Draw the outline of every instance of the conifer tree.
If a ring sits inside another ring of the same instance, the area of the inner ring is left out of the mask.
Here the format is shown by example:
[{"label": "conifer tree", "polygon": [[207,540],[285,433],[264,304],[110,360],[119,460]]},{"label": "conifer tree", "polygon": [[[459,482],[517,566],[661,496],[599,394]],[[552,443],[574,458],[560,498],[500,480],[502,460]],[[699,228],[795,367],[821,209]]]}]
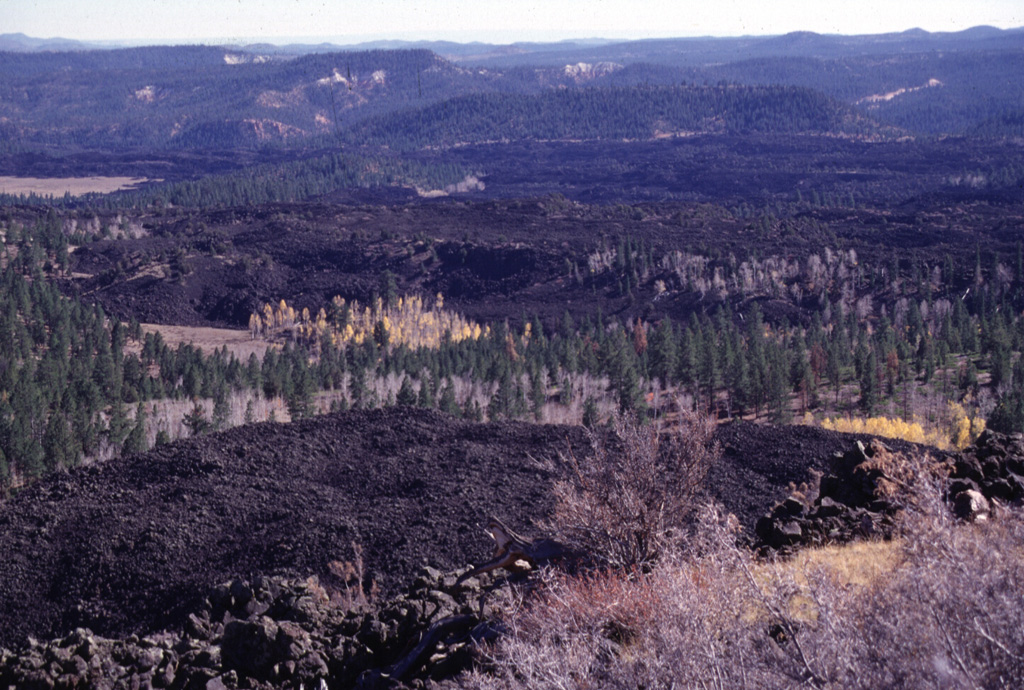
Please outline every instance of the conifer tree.
[{"label": "conifer tree", "polygon": [[658,325],[651,338],[650,351],[650,372],[652,376],[658,379],[663,389],[675,381],[679,355],[673,326],[670,317],[665,317]]},{"label": "conifer tree", "polygon": [[78,454],[67,419],[61,411],[54,411],[49,416],[42,442],[43,450],[43,467],[48,471],[75,466],[78,460]]},{"label": "conifer tree", "polygon": [[400,388],[396,397],[396,404],[403,406],[415,406],[418,399],[417,391],[413,387],[410,376],[404,376]]},{"label": "conifer tree", "polygon": [[207,419],[205,409],[199,401],[195,399],[192,409],[185,416],[182,422],[191,437],[195,437],[207,433],[210,429],[211,425]]},{"label": "conifer tree", "polygon": [[453,416],[460,416],[462,412],[459,407],[454,394],[454,386],[452,380],[448,379],[445,384],[439,400],[438,406],[441,411]]},{"label": "conifer tree", "polygon": [[541,367],[535,367],[531,369],[530,377],[531,407],[535,421],[541,421],[543,416],[543,407],[547,400],[547,390],[546,377]]},{"label": "conifer tree", "polygon": [[231,408],[229,400],[229,390],[227,384],[221,384],[216,391],[214,398],[214,404],[211,422],[212,431],[220,431],[227,428],[230,420]]},{"label": "conifer tree", "polygon": [[146,438],[146,425],[147,417],[144,403],[140,402],[137,407],[134,424],[126,439],[122,448],[122,454],[126,455],[145,452],[148,448]]}]

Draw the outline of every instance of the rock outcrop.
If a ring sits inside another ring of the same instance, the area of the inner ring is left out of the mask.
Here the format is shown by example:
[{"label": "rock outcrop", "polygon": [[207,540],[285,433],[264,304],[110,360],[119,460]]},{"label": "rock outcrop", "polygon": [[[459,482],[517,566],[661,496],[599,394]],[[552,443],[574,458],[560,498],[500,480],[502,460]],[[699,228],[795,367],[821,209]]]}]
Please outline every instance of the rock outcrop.
[{"label": "rock outcrop", "polygon": [[895,530],[898,513],[909,496],[909,487],[921,472],[930,472],[945,485],[945,497],[951,509],[962,520],[986,519],[997,504],[1018,504],[1024,501],[1024,436],[984,431],[972,446],[957,454],[949,455],[937,452],[931,458],[913,458],[893,451],[881,441],[857,442],[847,452],[834,455],[831,469],[820,478],[818,485],[795,491],[758,521],[756,528],[758,544],[762,548],[785,551],[798,546],[829,543],[843,543],[859,537],[890,538]]},{"label": "rock outcrop", "polygon": [[904,456],[892,451],[880,441],[874,440],[866,444],[858,440],[847,452],[833,455],[831,469],[818,480],[817,484],[795,492],[758,521],[755,532],[760,546],[782,551],[800,545],[846,542],[861,536],[892,536],[899,504],[896,499],[902,482],[896,475],[896,467],[907,460]]},{"label": "rock outcrop", "polygon": [[949,502],[958,517],[971,520],[988,517],[993,502],[1008,504],[1024,502],[1024,438],[1019,434],[1007,435],[985,430],[975,443],[956,458],[951,471],[947,492]]},{"label": "rock outcrop", "polygon": [[356,606],[351,598],[325,588],[316,578],[257,577],[251,581],[237,580],[214,587],[201,609],[190,615],[183,630],[117,639],[103,638],[82,627],[64,637],[43,643],[33,639],[20,651],[0,650],[0,687],[47,690],[69,688],[156,688],[214,690],[289,688],[311,690],[332,687],[379,688],[424,686],[459,673],[471,664],[476,643],[496,637],[499,631],[482,582],[493,583],[489,576],[455,585],[460,573],[445,573],[425,567],[409,590],[378,606]]}]

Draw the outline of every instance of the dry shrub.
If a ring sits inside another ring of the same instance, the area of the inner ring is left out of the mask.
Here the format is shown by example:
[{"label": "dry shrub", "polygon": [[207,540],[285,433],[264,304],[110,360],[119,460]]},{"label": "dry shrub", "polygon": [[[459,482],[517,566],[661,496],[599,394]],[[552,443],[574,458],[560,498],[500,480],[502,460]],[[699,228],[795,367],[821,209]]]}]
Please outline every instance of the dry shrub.
[{"label": "dry shrub", "polygon": [[328,577],[324,580],[331,604],[346,611],[360,611],[369,610],[375,602],[378,593],[377,582],[371,581],[368,587],[362,546],[352,542],[354,556],[352,561],[335,560],[328,563]]},{"label": "dry shrub", "polygon": [[684,551],[669,553],[650,572],[548,579],[542,594],[507,612],[511,633],[491,650],[491,671],[465,676],[463,686],[477,688],[693,688],[1024,688],[1024,516],[1018,511],[1005,511],[997,521],[967,525],[954,522],[935,482],[923,481],[907,511],[893,570],[862,585],[853,584],[825,560],[800,571],[790,563],[763,564],[736,544],[735,533],[715,509],[704,509],[698,533]]},{"label": "dry shrub", "polygon": [[548,527],[565,541],[606,565],[626,568],[650,566],[669,546],[695,505],[695,497],[719,449],[712,441],[715,425],[710,417],[684,411],[675,426],[662,434],[652,425],[643,425],[633,416],[614,416],[610,438],[598,430],[588,430],[591,453],[583,458],[571,454],[562,458],[569,470],[568,478],[555,485],[556,506]]},{"label": "dry shrub", "polygon": [[[859,682],[859,687],[912,687],[999,688],[1024,687],[1024,515],[1018,510],[1004,512],[999,520],[968,525],[958,524],[941,500],[941,493],[934,482],[931,489],[919,491],[913,510],[907,512],[902,540],[906,562],[895,577],[861,594],[862,612],[851,611],[852,623],[861,627],[863,637],[874,642],[870,651],[856,660],[856,673],[874,682]],[[850,673],[843,680],[854,686]],[[836,648],[840,640],[831,640],[831,647]]]}]

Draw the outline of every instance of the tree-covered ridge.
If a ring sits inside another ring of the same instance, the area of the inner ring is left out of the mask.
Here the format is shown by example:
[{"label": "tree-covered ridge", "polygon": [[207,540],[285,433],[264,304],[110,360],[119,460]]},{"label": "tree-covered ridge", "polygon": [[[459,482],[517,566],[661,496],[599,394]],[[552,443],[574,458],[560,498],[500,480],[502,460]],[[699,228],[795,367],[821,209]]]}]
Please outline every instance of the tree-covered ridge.
[{"label": "tree-covered ridge", "polygon": [[342,190],[388,187],[412,188],[421,191],[443,190],[453,187],[466,178],[468,171],[458,164],[431,160],[405,159],[384,152],[380,153],[332,153],[280,164],[266,163],[223,174],[205,176],[198,179],[171,183],[152,183],[140,189],[106,194],[89,194],[79,198],[67,196],[57,198],[44,196],[0,194],[0,205],[34,205],[79,207],[85,205],[98,208],[132,208],[168,205],[191,208],[238,206],[300,201]]},{"label": "tree-covered ridge", "polygon": [[95,199],[96,204],[116,207],[168,204],[193,208],[216,206],[243,206],[285,201],[300,201],[344,189],[382,187],[409,187],[421,190],[443,190],[462,181],[468,173],[457,164],[400,158],[386,153],[376,154],[336,153],[278,165],[266,164],[227,174],[206,176],[197,180],[149,187],[143,190],[126,192]]},{"label": "tree-covered ridge", "polygon": [[554,90],[532,96],[505,94],[473,94],[416,110],[393,113],[355,127],[346,134],[346,139],[405,149],[494,141],[599,139],[610,140],[645,140],[663,136],[683,136],[696,133],[720,132],[737,133],[755,132],[852,134],[878,134],[876,127],[855,115],[851,109],[811,90],[792,87],[754,87],[729,85],[703,86],[600,88]]},{"label": "tree-covered ridge", "polygon": [[[1021,105],[1019,33],[1006,34],[997,42],[957,43],[948,52],[906,48],[898,41],[862,42],[852,54],[827,37],[812,37],[811,44],[824,40],[830,47],[808,50],[808,35],[772,38],[769,51],[739,46],[717,53],[723,42],[695,41],[682,50],[672,42],[595,46],[583,54],[555,51],[532,54],[541,63],[487,68],[452,62],[424,49],[316,53],[298,56],[271,52],[260,54],[236,48],[193,46],[137,48],[105,51],[0,53],[0,152],[15,152],[65,148],[110,150],[223,148],[291,145],[311,137],[336,136],[368,118],[439,103],[471,94],[536,94],[552,89],[575,91],[592,87],[729,83],[799,87],[815,90],[850,105],[860,103],[860,114],[890,125],[921,133],[963,133]],[[799,118],[811,120],[779,130],[781,122],[767,123],[775,131],[821,130],[816,104],[805,104],[811,109]],[[743,112],[737,121],[722,121],[728,131],[765,131],[763,122]],[[586,70],[600,62],[616,68],[592,73]],[[580,62],[592,63],[578,75],[573,70]],[[888,94],[902,94],[881,100],[863,100]],[[530,114],[512,109],[509,118]]]},{"label": "tree-covered ridge", "polygon": [[488,88],[494,77],[458,68],[426,50],[336,53],[267,60],[226,48],[195,47],[191,48],[153,48],[75,53],[35,54],[0,53],[0,116],[5,132],[17,136],[20,148],[43,147],[125,149],[259,146],[324,134],[332,134],[358,119],[415,103],[427,103],[469,91]]}]

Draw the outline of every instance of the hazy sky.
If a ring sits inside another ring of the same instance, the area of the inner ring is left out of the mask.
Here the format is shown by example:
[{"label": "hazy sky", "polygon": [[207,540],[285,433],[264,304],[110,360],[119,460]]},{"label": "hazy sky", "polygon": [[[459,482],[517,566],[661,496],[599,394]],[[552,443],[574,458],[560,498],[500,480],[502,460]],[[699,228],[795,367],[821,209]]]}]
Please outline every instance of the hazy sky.
[{"label": "hazy sky", "polygon": [[147,41],[274,40],[319,37],[339,42],[387,38],[504,42],[589,37],[628,38],[707,35],[779,34],[797,30],[847,34],[898,31],[918,27],[931,31],[950,31],[985,24],[1006,28],[1024,25],[1024,0],[848,0],[839,4],[822,0],[660,0],[649,2],[642,0],[0,0],[0,33],[21,32],[38,38],[60,37],[84,40]]}]

